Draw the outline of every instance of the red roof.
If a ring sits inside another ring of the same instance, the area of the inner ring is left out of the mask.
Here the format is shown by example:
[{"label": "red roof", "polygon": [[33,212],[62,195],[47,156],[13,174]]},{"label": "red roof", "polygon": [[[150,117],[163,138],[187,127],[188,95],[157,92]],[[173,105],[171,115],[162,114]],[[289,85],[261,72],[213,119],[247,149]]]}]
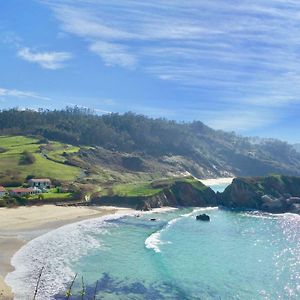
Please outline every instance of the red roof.
[{"label": "red roof", "polygon": [[0,186],[0,192],[6,192],[6,189],[2,186]]},{"label": "red roof", "polygon": [[28,191],[28,193],[33,191],[33,189],[29,188],[18,188],[10,190],[14,193],[27,193]]}]

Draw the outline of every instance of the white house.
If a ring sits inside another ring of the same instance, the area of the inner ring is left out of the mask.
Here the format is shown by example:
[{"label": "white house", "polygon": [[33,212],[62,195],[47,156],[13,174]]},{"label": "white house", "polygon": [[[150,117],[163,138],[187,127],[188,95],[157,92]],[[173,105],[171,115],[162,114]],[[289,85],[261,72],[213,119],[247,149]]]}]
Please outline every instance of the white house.
[{"label": "white house", "polygon": [[29,183],[31,187],[41,189],[49,189],[51,186],[51,180],[49,179],[31,179],[27,182]]},{"label": "white house", "polygon": [[0,187],[0,197],[3,197],[7,192],[5,188],[1,186]]}]

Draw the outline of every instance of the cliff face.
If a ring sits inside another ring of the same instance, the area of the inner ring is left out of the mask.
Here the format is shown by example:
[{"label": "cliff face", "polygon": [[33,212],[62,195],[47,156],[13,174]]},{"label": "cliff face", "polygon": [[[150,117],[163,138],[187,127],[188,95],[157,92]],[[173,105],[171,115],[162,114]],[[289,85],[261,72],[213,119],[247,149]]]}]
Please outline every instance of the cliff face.
[{"label": "cliff face", "polygon": [[100,197],[93,200],[93,204],[99,204],[103,205],[107,204],[111,205],[131,207],[140,210],[150,210],[153,208],[157,208],[165,206],[171,206],[175,207],[182,206],[194,206],[198,207],[217,206],[217,199],[216,195],[212,189],[200,183],[195,181],[191,182],[183,181],[176,181],[166,186],[158,193],[154,195],[145,197],[132,197],[112,196]]},{"label": "cliff face", "polygon": [[159,192],[151,196],[139,196],[135,197],[113,196],[102,197],[92,200],[96,204],[107,205],[125,206],[141,210],[148,210],[165,206],[171,206],[175,207],[182,206],[200,207],[217,206],[224,206],[229,208],[252,209],[275,213],[281,213],[288,212],[300,214],[300,177],[292,177],[275,175],[266,177],[238,178],[234,179],[231,185],[228,186],[223,193],[215,193],[211,188],[207,187],[195,179],[190,178],[169,182],[155,183],[154,186],[162,189]]},{"label": "cliff face", "polygon": [[203,185],[202,189],[199,189],[187,182],[176,182],[169,188],[165,189],[159,194],[150,198],[144,200],[138,208],[142,210],[148,210],[154,207],[171,206],[194,206],[198,207],[217,206],[217,200],[216,195],[212,189]]},{"label": "cliff face", "polygon": [[276,213],[292,212],[293,213],[300,213],[300,178],[298,177],[279,176],[275,176],[246,178],[238,178],[234,179],[231,185],[227,187],[225,191],[218,195],[218,203],[221,205],[232,208],[243,208],[256,209]]}]

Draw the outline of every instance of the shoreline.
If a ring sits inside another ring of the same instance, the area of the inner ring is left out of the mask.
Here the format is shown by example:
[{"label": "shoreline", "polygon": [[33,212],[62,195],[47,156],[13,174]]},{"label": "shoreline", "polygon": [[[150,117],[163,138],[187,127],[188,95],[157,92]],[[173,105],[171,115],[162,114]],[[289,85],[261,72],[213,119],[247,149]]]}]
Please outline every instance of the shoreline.
[{"label": "shoreline", "polygon": [[12,289],[6,284],[5,279],[6,275],[15,269],[11,266],[11,260],[14,254],[31,240],[48,232],[71,223],[75,223],[80,221],[118,213],[131,213],[136,211],[132,209],[109,206],[81,207],[60,207],[53,205],[45,205],[41,206],[24,207],[12,208],[0,208],[0,294],[0,300],[9,300],[13,299]]},{"label": "shoreline", "polygon": [[234,178],[235,177],[225,177],[223,178],[219,178],[203,179],[199,179],[202,183],[208,186],[212,186],[222,184],[231,184]]}]

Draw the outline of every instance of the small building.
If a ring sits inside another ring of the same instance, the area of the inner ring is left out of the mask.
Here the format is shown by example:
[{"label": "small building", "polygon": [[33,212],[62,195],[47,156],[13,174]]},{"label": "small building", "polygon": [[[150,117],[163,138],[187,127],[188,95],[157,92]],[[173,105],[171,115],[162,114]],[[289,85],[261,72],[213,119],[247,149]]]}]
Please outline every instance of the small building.
[{"label": "small building", "polygon": [[51,186],[51,180],[49,179],[30,179],[28,182],[33,189],[34,187],[40,189],[49,189]]},{"label": "small building", "polygon": [[5,196],[7,192],[5,188],[2,186],[0,186],[0,197],[1,197]]},{"label": "small building", "polygon": [[17,196],[22,197],[20,196],[30,195],[35,193],[35,190],[32,188],[16,188],[11,190],[10,191],[10,195],[13,196]]}]

